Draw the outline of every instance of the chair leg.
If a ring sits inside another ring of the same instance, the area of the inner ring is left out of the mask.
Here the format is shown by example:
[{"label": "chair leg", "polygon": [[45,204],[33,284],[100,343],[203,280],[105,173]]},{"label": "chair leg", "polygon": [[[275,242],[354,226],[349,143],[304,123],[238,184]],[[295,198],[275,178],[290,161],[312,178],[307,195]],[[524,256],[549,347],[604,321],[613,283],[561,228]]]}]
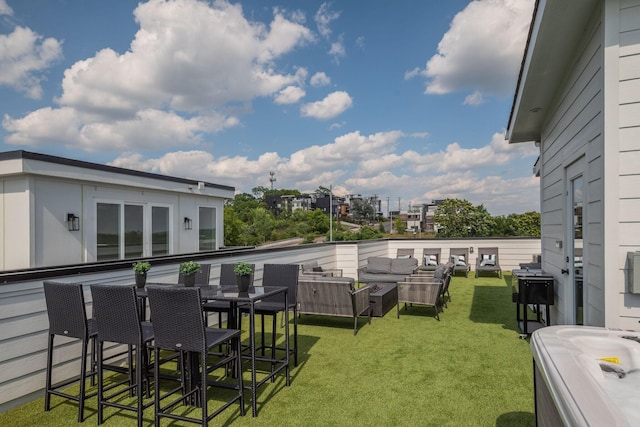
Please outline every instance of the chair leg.
[{"label": "chair leg", "polygon": [[103,386],[103,374],[104,376],[103,367],[103,342],[99,340],[98,347],[98,394],[97,392],[98,400],[98,425],[101,425],[103,422],[103,412],[104,408],[103,401],[104,397]]},{"label": "chair leg", "polygon": [[82,340],[81,370],[80,377],[80,383],[78,401],[78,422],[83,422],[84,416],[84,408],[86,392],[86,373],[87,351],[87,340]]},{"label": "chair leg", "polygon": [[[297,307],[294,306],[294,366],[298,365],[298,320],[297,311]],[[288,311],[286,311],[287,315],[288,317]]]},{"label": "chair leg", "polygon": [[47,353],[46,381],[45,398],[44,410],[49,412],[50,408],[50,400],[51,396],[50,392],[52,384],[52,357],[54,342],[54,334],[49,334],[48,346]]},{"label": "chair leg", "polygon": [[160,356],[160,351],[158,347],[155,347],[154,350],[154,409],[155,416],[154,417],[154,423],[155,427],[160,427],[160,362],[159,364]]}]

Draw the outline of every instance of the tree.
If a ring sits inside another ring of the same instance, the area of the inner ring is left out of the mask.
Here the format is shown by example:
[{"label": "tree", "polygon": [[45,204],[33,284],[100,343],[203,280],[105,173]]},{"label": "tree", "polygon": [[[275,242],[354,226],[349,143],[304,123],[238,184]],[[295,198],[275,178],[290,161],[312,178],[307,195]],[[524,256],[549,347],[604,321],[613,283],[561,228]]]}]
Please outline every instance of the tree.
[{"label": "tree", "polygon": [[229,202],[229,205],[234,208],[236,214],[239,219],[245,223],[249,223],[251,219],[251,214],[253,210],[265,204],[250,194],[246,193],[236,194],[233,200]]},{"label": "tree", "polygon": [[452,199],[445,199],[442,204],[438,206],[434,214],[434,222],[440,226],[439,233],[442,237],[465,237],[469,235],[469,230],[471,226],[471,218],[475,210],[472,204],[468,200]]},{"label": "tree", "polygon": [[510,219],[513,224],[513,228],[515,229],[515,236],[532,236],[539,237],[541,234],[541,230],[540,226],[541,222],[540,212],[531,211],[520,214],[511,214],[506,218]]},{"label": "tree", "polygon": [[399,217],[397,217],[394,221],[394,225],[397,233],[400,234],[405,234],[407,227],[406,228],[406,223]]},{"label": "tree", "polygon": [[231,206],[226,206],[224,209],[224,242],[225,246],[235,246],[242,245],[242,241],[241,238],[243,230],[246,226],[246,224],[238,218],[234,208]]},{"label": "tree", "polygon": [[372,220],[375,214],[375,210],[373,206],[369,203],[360,199],[354,199],[351,203],[350,211],[354,219],[360,221]]}]

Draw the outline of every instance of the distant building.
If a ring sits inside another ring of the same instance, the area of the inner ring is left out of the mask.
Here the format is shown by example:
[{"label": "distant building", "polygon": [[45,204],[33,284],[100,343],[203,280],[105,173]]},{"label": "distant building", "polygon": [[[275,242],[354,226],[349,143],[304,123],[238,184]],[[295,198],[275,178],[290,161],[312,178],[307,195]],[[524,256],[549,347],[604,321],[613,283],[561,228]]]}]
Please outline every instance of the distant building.
[{"label": "distant building", "polygon": [[139,171],[19,150],[0,153],[0,269],[5,270],[112,260],[216,250],[224,243],[223,201],[235,197],[233,187]]}]

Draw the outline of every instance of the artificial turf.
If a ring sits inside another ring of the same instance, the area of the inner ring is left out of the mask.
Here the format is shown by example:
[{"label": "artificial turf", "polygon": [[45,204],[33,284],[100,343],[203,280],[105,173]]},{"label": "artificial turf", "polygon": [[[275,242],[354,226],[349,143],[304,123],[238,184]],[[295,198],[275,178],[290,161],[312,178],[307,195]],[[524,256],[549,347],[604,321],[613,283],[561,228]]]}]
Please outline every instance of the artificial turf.
[{"label": "artificial turf", "polygon": [[[212,425],[358,426],[363,425],[390,426],[531,426],[535,425],[532,378],[532,363],[528,340],[520,340],[515,318],[515,308],[511,300],[510,276],[506,273],[503,279],[490,277],[470,278],[455,276],[450,285],[451,300],[440,314],[440,321],[435,320],[433,308],[414,306],[402,310],[398,320],[395,307],[382,318],[373,318],[371,324],[360,318],[358,335],[354,336],[352,319],[305,315],[299,320],[299,364],[291,370],[291,385],[286,387],[281,375],[274,383],[267,382],[258,391],[258,418],[251,418],[250,394],[245,392],[247,416],[240,417],[237,404],[230,407],[212,421]],[[25,426],[67,426],[76,423],[77,405],[53,396],[51,412],[44,412],[42,398],[0,414],[0,425]],[[135,420],[132,413],[108,409],[104,426],[134,426]],[[95,396],[87,402],[85,426],[97,424]],[[145,411],[146,425],[153,425],[153,406]],[[189,425],[164,420],[162,425]]]}]

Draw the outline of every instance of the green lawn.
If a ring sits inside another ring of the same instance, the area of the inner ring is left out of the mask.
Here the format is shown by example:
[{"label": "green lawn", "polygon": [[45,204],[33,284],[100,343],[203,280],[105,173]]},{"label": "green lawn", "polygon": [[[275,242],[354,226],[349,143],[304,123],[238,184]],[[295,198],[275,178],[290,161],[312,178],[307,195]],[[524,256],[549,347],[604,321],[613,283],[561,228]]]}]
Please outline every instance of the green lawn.
[{"label": "green lawn", "polygon": [[[299,328],[299,366],[292,369],[291,387],[285,387],[283,380],[265,384],[258,392],[258,418],[252,418],[247,392],[247,415],[240,418],[237,405],[227,409],[213,421],[212,425],[289,425],[312,426],[365,425],[388,426],[534,426],[531,355],[528,341],[520,339],[515,320],[515,308],[511,300],[510,276],[506,274],[504,279],[455,277],[450,285],[451,299],[437,322],[432,308],[414,306],[403,312],[397,320],[395,308],[383,318],[373,318],[370,325],[362,318],[357,336],[353,336],[352,320],[317,316],[302,316]],[[76,423],[76,406],[53,396],[51,412],[43,412],[43,398],[0,415],[0,425],[25,426],[67,426]],[[132,415],[108,409],[105,426],[127,426],[136,424]],[[96,402],[94,397],[88,403],[86,425],[97,425]],[[153,407],[146,411],[147,425],[153,425]]]}]

